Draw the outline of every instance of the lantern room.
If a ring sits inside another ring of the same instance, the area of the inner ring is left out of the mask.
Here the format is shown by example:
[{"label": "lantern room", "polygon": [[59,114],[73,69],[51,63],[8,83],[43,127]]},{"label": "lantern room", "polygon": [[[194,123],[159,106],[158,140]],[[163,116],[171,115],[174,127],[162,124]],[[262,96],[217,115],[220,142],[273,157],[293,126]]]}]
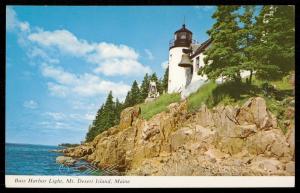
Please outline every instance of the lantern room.
[{"label": "lantern room", "polygon": [[183,24],[182,28],[178,30],[173,34],[175,34],[174,41],[173,39],[170,43],[170,49],[174,47],[189,47],[191,45],[192,41],[192,32],[185,27],[185,24]]}]

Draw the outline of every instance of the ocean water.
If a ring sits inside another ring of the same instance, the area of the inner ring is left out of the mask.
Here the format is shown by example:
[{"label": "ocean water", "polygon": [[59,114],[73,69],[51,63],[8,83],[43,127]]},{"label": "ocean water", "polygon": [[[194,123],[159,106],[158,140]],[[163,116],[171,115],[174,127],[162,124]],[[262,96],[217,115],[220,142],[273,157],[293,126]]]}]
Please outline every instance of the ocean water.
[{"label": "ocean water", "polygon": [[[16,144],[6,143],[5,148],[5,174],[8,175],[69,175],[100,175],[100,171],[97,170],[85,161],[79,160],[74,166],[70,167],[64,166],[60,164],[56,163],[56,157],[64,154],[61,153],[53,152],[48,151],[56,149],[60,149],[63,147],[55,146],[38,145],[22,144]],[[78,167],[81,167],[84,166],[86,170],[79,170]]]}]

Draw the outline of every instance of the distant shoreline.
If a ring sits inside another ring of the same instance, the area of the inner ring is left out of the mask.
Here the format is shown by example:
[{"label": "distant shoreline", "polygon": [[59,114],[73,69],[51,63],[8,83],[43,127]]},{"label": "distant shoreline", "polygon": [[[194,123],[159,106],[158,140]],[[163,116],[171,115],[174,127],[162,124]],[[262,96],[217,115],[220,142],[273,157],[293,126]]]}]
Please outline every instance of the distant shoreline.
[{"label": "distant shoreline", "polygon": [[20,143],[9,142],[5,142],[5,145],[29,145],[44,146],[50,146],[57,147],[60,145],[55,145],[41,144],[34,144]]},{"label": "distant shoreline", "polygon": [[72,147],[76,147],[80,145],[81,144],[77,144],[65,143],[61,143],[63,144],[58,144],[59,147],[65,147],[69,148]]}]

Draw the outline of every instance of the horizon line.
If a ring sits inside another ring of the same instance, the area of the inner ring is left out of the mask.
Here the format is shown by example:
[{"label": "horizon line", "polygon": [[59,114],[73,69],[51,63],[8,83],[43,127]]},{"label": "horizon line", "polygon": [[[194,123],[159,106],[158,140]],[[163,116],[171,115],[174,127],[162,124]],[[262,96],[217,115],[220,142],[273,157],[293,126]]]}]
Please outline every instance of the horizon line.
[{"label": "horizon line", "polygon": [[57,146],[60,144],[40,144],[26,143],[12,142],[5,142],[5,144],[10,144],[25,145],[35,145],[50,146]]}]

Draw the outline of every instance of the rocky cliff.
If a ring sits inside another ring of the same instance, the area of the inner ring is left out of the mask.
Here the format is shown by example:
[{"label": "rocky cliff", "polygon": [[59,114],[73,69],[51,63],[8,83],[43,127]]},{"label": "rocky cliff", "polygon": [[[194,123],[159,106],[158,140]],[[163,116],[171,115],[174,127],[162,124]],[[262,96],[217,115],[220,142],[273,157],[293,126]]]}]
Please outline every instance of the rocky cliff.
[{"label": "rocky cliff", "polygon": [[73,148],[64,149],[65,155],[84,159],[100,167],[115,166],[126,175],[249,175],[294,175],[295,164],[294,159],[294,128],[292,124],[285,136],[277,124],[276,117],[269,112],[263,97],[250,98],[242,107],[218,106],[210,110],[204,105],[196,112],[188,114],[186,101],[170,104],[167,111],[158,114],[147,121],[140,117],[140,107],[130,107],[124,110],[121,114],[120,124],[98,135],[92,142]]}]

